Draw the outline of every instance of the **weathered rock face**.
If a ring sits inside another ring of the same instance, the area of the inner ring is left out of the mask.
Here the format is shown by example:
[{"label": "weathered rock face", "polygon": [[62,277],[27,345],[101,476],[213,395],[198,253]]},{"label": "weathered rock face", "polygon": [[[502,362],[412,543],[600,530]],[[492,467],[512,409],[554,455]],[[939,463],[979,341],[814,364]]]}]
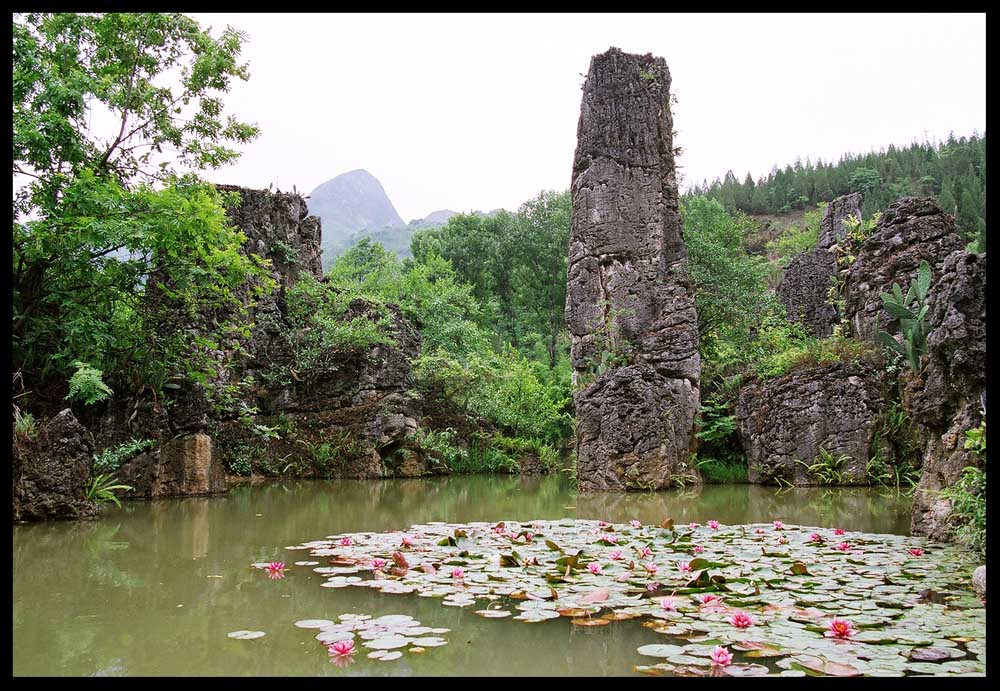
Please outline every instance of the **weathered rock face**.
[{"label": "weathered rock face", "polygon": [[877,316],[882,329],[889,331],[896,322],[884,309],[880,294],[891,291],[892,284],[898,282],[904,292],[915,277],[921,261],[926,260],[931,267],[934,280],[940,277],[943,260],[949,253],[962,248],[963,244],[954,227],[954,219],[939,208],[933,199],[908,197],[899,199],[883,213],[873,234],[863,244],[854,263],[842,274],[845,317],[850,320],[854,337],[871,339],[875,337],[875,321]]},{"label": "weathered rock face", "polygon": [[911,531],[940,539],[949,539],[950,502],[935,493],[957,481],[964,467],[981,463],[974,453],[964,448],[965,431],[978,427],[985,412],[986,368],[986,255],[959,250],[950,254],[942,263],[939,278],[931,285],[929,296],[932,306],[927,318],[931,330],[928,336],[928,351],[921,376],[907,375],[903,392],[903,404],[921,429],[924,442],[921,478],[914,496]]},{"label": "weathered rock face", "polygon": [[164,497],[214,494],[224,492],[227,488],[225,471],[220,456],[212,451],[212,438],[202,432],[171,439],[158,448],[142,454],[122,465],[118,475],[134,488],[129,497],[151,499]]},{"label": "weathered rock face", "polygon": [[986,593],[986,565],[981,565],[974,570],[972,578],[972,584],[974,592],[980,597],[985,597]]},{"label": "weathered rock face", "polygon": [[841,196],[834,199],[828,204],[820,224],[820,233],[817,248],[827,250],[843,238],[847,230],[843,222],[851,216],[861,220],[862,214],[863,197],[859,191],[851,194]]},{"label": "weathered rock face", "polygon": [[836,308],[829,302],[828,293],[837,272],[836,259],[829,249],[847,232],[842,222],[850,216],[861,218],[862,197],[859,192],[834,199],[829,203],[820,224],[820,237],[816,249],[796,255],[789,263],[776,290],[776,295],[786,310],[789,319],[802,323],[812,335],[820,338],[830,336],[840,317]]},{"label": "weathered rock face", "polygon": [[577,476],[581,489],[661,488],[670,484],[672,475],[685,475],[688,481],[699,479],[696,470],[687,466],[694,442],[692,421],[699,406],[700,365],[696,311],[681,232],[672,142],[673,125],[669,105],[670,74],[663,59],[627,54],[614,48],[593,58],[584,88],[572,181],[572,230],[570,239],[566,315],[572,338],[572,359],[577,390]]},{"label": "weathered rock face", "polygon": [[752,483],[771,484],[781,480],[797,485],[822,484],[799,461],[812,464],[823,448],[834,457],[850,456],[840,469],[843,484],[867,484],[866,465],[873,452],[876,420],[883,403],[877,373],[870,368],[842,363],[797,370],[780,377],[750,383],[740,391],[737,407],[741,438],[748,465],[748,480]]},{"label": "weathered rock face", "polygon": [[86,492],[91,476],[92,452],[86,431],[69,409],[65,409],[40,426],[34,440],[20,440],[14,447],[13,517],[15,521],[93,518],[97,512],[97,506],[86,498]]}]

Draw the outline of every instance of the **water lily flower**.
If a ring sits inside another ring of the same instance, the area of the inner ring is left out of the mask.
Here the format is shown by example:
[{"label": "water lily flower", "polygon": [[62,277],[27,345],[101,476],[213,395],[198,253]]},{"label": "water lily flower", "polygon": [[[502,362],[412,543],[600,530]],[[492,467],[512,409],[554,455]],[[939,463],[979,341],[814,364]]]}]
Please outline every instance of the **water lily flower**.
[{"label": "water lily flower", "polygon": [[716,530],[720,527],[718,521],[714,520],[709,520],[707,523],[708,527],[712,529],[712,530]]},{"label": "water lily flower", "polygon": [[652,551],[650,547],[646,545],[639,550],[639,554],[640,558],[650,558],[652,555]]},{"label": "water lily flower", "polygon": [[662,584],[658,582],[652,582],[648,584],[647,584],[646,588],[648,592],[653,592],[659,588]]},{"label": "water lily flower", "polygon": [[644,566],[648,573],[652,575],[657,573],[659,567],[653,562],[648,562],[644,564]]},{"label": "water lily flower", "polygon": [[850,543],[846,542],[839,542],[835,547],[837,550],[846,552],[851,549]]},{"label": "water lily flower", "polygon": [[708,605],[721,602],[721,598],[715,594],[706,593],[695,597],[701,605]]},{"label": "water lily flower", "polygon": [[268,573],[268,577],[271,579],[280,579],[284,577],[284,572],[285,566],[284,562],[277,561],[275,562],[271,562],[267,565],[266,569]]},{"label": "water lily flower", "polygon": [[822,537],[819,533],[815,533],[815,532],[810,535],[809,540],[814,542],[818,542],[822,541]]},{"label": "water lily flower", "polygon": [[463,579],[465,574],[463,569],[459,567],[456,567],[452,569],[450,574],[452,578],[459,580]]},{"label": "water lily flower", "polygon": [[849,638],[857,633],[853,628],[852,623],[848,620],[835,617],[830,622],[827,630],[824,635],[827,637],[831,637],[845,639]]},{"label": "water lily flower", "polygon": [[602,527],[609,527],[611,524],[602,520],[598,522],[598,526]]},{"label": "water lily flower", "polygon": [[698,554],[699,554],[705,551],[705,547],[698,545],[694,545],[692,549],[693,553]]},{"label": "water lily flower", "polygon": [[352,538],[349,536],[344,536],[339,541],[341,546],[351,546],[353,543]]},{"label": "water lily flower", "polygon": [[766,531],[762,528],[756,528],[754,532],[756,533],[754,534],[764,534],[765,532]]},{"label": "water lily flower", "polygon": [[387,564],[387,560],[380,558],[374,558],[372,561],[372,565],[373,569],[378,570],[382,570]]},{"label": "water lily flower", "polygon": [[403,535],[401,539],[401,545],[405,547],[413,547],[413,539],[408,535]]},{"label": "water lily flower", "polygon": [[629,522],[631,527],[636,528],[640,528],[642,525],[640,521],[636,519],[633,519]]},{"label": "water lily flower", "polygon": [[605,541],[612,544],[617,544],[618,540],[617,537],[609,534],[602,534],[599,541]]},{"label": "water lily flower", "polygon": [[915,556],[923,556],[924,552],[923,548],[915,547],[917,548],[913,548],[909,549],[909,551],[910,555]]},{"label": "water lily flower", "polygon": [[745,612],[740,611],[735,613],[730,617],[729,621],[734,627],[741,628],[747,628],[753,626],[755,622],[752,616]]},{"label": "water lily flower", "polygon": [[782,536],[778,539],[779,544],[786,544],[788,543],[788,539],[786,537]]},{"label": "water lily flower", "polygon": [[661,608],[666,611],[676,611],[677,605],[676,598],[669,596],[663,598],[659,601]]},{"label": "water lily flower", "polygon": [[609,560],[615,561],[623,559],[623,553],[619,550],[615,550],[609,554]]},{"label": "water lily flower", "polygon": [[775,520],[774,522],[773,520],[773,526],[775,530],[783,530],[784,526],[783,522],[779,520]]},{"label": "water lily flower", "polygon": [[696,522],[692,522],[688,524],[689,529],[693,530],[700,526],[700,524]]},{"label": "water lily flower", "polygon": [[733,659],[733,654],[725,648],[721,646],[716,646],[712,652],[711,657],[713,664],[720,667],[724,667],[730,665]]},{"label": "water lily flower", "polygon": [[599,563],[595,562],[591,562],[586,566],[591,573],[596,575],[601,573],[603,567]]},{"label": "water lily flower", "polygon": [[353,655],[355,652],[355,645],[353,640],[338,640],[327,646],[330,655],[343,656]]},{"label": "water lily flower", "polygon": [[678,562],[678,568],[682,573],[686,573],[691,571],[692,569],[689,562]]},{"label": "water lily flower", "polygon": [[845,530],[842,528],[837,528],[835,529],[834,530],[834,534],[839,536],[845,534]]}]

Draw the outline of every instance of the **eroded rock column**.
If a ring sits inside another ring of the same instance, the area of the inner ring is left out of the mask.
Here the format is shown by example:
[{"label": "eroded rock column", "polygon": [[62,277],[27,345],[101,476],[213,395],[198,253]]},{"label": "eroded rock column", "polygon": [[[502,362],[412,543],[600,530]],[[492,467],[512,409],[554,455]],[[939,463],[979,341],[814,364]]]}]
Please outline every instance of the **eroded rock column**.
[{"label": "eroded rock column", "polygon": [[694,445],[693,423],[700,401],[697,314],[682,239],[672,141],[673,126],[669,103],[670,75],[664,59],[628,54],[615,48],[593,57],[584,89],[572,181],[572,228],[570,240],[566,316],[571,335],[577,417],[577,476],[581,489],[650,489],[701,480],[689,459]]}]

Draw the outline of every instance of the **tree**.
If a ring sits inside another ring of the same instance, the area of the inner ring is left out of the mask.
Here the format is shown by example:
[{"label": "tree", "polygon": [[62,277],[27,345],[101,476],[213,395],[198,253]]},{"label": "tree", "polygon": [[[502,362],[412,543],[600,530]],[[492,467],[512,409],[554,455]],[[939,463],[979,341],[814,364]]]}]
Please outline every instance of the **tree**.
[{"label": "tree", "polygon": [[[82,360],[124,379],[131,375],[133,385],[159,385],[168,369],[179,363],[196,366],[182,355],[189,342],[176,328],[164,330],[162,303],[145,299],[152,286],[170,301],[172,315],[215,312],[217,330],[199,335],[205,345],[238,331],[239,287],[252,277],[252,295],[270,287],[259,259],[241,252],[244,236],[226,221],[221,196],[194,173],[234,161],[240,153],[228,144],[245,144],[259,135],[255,126],[224,115],[221,97],[235,79],[247,80],[247,67],[237,62],[244,36],[229,27],[216,39],[190,18],[177,14],[34,14],[16,15],[13,25],[13,168],[15,183],[28,181],[15,191],[13,238],[14,367],[39,376],[68,375],[73,361]],[[103,116],[115,124],[106,134],[89,125]]]}]

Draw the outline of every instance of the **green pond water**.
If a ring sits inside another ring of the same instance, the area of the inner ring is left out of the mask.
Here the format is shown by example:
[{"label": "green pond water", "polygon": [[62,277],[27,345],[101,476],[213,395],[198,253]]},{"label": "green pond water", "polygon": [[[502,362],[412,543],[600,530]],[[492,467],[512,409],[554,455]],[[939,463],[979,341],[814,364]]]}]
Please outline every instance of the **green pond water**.
[{"label": "green pond water", "polygon": [[[108,508],[97,522],[56,522],[13,527],[13,671],[14,675],[632,675],[634,666],[657,662],[636,652],[639,646],[664,642],[663,636],[631,619],[597,627],[571,626],[565,617],[531,624],[505,619],[485,619],[462,607],[443,607],[437,598],[381,593],[371,588],[321,588],[327,577],[294,562],[318,558],[285,548],[347,532],[403,530],[416,523],[581,518],[626,523],[631,519],[658,524],[669,516],[678,524],[715,519],[724,524],[782,521],[793,524],[902,535],[908,534],[910,499],[895,493],[864,488],[784,490],[747,485],[714,486],[661,493],[578,495],[564,479],[472,476],[429,480],[351,481],[301,481],[234,487],[226,496],[128,503],[120,509]],[[335,619],[344,613],[410,615],[426,627],[448,627],[447,644],[389,662],[368,659],[364,647],[350,665],[333,665],[326,649],[315,640],[316,630],[297,628],[293,623],[305,619]],[[251,563],[277,560],[289,564],[284,578],[273,581]],[[226,635],[237,630],[265,631],[266,636],[255,640],[233,640]]]}]

